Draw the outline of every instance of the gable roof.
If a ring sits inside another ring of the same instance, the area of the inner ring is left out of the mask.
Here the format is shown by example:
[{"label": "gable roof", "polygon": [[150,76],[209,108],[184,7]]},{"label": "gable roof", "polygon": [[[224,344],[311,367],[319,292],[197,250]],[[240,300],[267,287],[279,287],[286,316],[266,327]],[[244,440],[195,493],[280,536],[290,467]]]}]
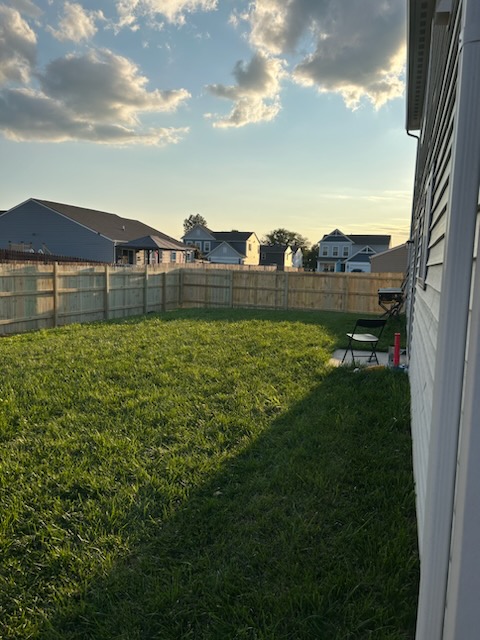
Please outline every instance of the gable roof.
[{"label": "gable roof", "polygon": [[365,246],[368,245],[384,245],[389,246],[391,239],[391,235],[358,235],[354,234],[347,236],[356,244]]},{"label": "gable roof", "polygon": [[199,230],[203,231],[205,235],[207,235],[212,239],[214,239],[214,232],[204,225],[198,224],[196,224],[188,230],[182,237],[182,238],[186,238],[190,236],[190,235],[199,237],[198,236],[198,232]]},{"label": "gable roof", "polygon": [[346,235],[338,229],[336,229],[329,234],[325,234],[320,242],[352,242],[351,237]]},{"label": "gable roof", "polygon": [[135,239],[128,242],[119,244],[119,246],[126,248],[152,250],[163,249],[172,250],[179,250],[184,251],[191,250],[192,248],[165,235],[161,234],[162,235],[150,235]]},{"label": "gable roof", "polygon": [[[245,254],[238,250],[235,246],[228,242],[222,242],[214,248],[207,256],[213,256],[220,253],[224,254],[230,252],[231,256],[232,254],[237,255],[242,258],[245,258]],[[228,251],[226,252],[222,251],[225,247]]]},{"label": "gable roof", "polygon": [[270,254],[282,254],[286,253],[290,248],[291,251],[291,247],[287,245],[281,245],[278,244],[274,245],[261,245],[261,250],[263,253]]},{"label": "gable roof", "polygon": [[30,199],[108,238],[117,242],[125,242],[149,235],[154,235],[159,237],[168,238],[174,242],[178,241],[145,224],[136,220],[121,217],[115,214],[59,203],[33,198]]},{"label": "gable roof", "polygon": [[375,251],[369,246],[365,246],[354,254],[345,260],[344,261],[345,263],[350,262],[356,263],[357,262],[370,262],[370,258],[375,255]]},{"label": "gable roof", "polygon": [[248,240],[255,232],[231,231],[229,232],[211,232],[216,240],[222,242],[229,242],[227,243],[236,242],[244,242]]}]

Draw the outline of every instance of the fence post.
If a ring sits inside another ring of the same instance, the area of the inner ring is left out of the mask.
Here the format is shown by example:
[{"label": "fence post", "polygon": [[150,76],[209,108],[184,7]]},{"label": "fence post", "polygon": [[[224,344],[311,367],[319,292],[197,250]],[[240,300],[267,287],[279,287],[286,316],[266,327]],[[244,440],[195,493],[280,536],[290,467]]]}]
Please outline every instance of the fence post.
[{"label": "fence post", "polygon": [[162,299],[161,310],[162,312],[166,312],[167,305],[166,294],[167,293],[166,278],[167,274],[165,270],[161,275],[162,275],[161,279]]},{"label": "fence post", "polygon": [[230,306],[232,309],[234,305],[233,300],[233,278],[234,272],[232,269],[229,273],[229,300]]},{"label": "fence post", "polygon": [[178,307],[181,308],[183,307],[183,301],[184,297],[183,293],[184,283],[184,270],[180,268],[179,272],[178,287],[179,288],[178,293]]},{"label": "fence post", "polygon": [[144,314],[146,315],[148,312],[148,264],[145,264],[144,286]]},{"label": "fence post", "polygon": [[289,274],[285,270],[284,275],[285,273],[284,286],[284,309],[288,311],[288,304],[289,284]]},{"label": "fence post", "polygon": [[106,320],[109,320],[110,314],[110,267],[107,263],[105,266],[104,279],[105,277],[104,299],[105,297],[104,304],[104,316]]},{"label": "fence post", "polygon": [[53,323],[54,327],[58,326],[59,303],[58,270],[58,263],[59,262],[55,261],[53,267]]}]

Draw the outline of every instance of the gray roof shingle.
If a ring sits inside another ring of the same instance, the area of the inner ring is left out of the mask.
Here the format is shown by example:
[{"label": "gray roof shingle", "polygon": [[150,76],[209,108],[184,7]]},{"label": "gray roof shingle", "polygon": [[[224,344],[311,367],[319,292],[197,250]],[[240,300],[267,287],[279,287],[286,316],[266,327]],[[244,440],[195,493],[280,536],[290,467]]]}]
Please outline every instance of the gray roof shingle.
[{"label": "gray roof shingle", "polygon": [[36,202],[43,205],[108,238],[117,242],[126,242],[150,235],[169,240],[176,243],[181,244],[176,240],[145,224],[136,220],[121,217],[115,214],[75,206],[71,205],[32,198]]}]

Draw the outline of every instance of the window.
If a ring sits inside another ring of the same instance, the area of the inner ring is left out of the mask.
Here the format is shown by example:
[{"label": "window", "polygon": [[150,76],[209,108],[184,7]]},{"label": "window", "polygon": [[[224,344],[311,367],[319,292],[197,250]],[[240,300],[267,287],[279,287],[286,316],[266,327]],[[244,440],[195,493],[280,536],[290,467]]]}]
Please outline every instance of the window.
[{"label": "window", "polygon": [[201,250],[202,248],[202,242],[197,240],[195,242],[195,246],[199,249]]},{"label": "window", "polygon": [[322,250],[322,256],[326,257],[327,255],[328,257],[328,247],[323,247]]},{"label": "window", "polygon": [[177,253],[175,251],[171,251],[170,257],[170,261],[175,263],[177,258]]},{"label": "window", "polygon": [[339,249],[338,246],[333,246],[332,249],[332,256],[334,257],[338,257],[339,253]]},{"label": "window", "polygon": [[248,245],[248,251],[251,252],[252,248],[252,246],[250,242]]},{"label": "window", "polygon": [[349,248],[348,246],[344,246],[343,249],[343,257],[348,257],[349,255]]},{"label": "window", "polygon": [[209,241],[205,241],[204,244],[204,252],[206,253],[210,252],[211,248],[211,242]]}]

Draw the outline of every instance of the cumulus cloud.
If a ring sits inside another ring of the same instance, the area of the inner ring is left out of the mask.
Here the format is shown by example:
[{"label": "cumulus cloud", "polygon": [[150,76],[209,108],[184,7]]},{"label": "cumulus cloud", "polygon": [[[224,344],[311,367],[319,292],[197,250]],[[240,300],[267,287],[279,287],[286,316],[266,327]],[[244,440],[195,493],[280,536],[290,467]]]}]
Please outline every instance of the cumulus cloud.
[{"label": "cumulus cloud", "polygon": [[71,54],[48,63],[45,73],[38,76],[43,92],[50,97],[61,101],[68,107],[74,109],[81,116],[103,121],[117,120],[122,122],[133,123],[137,121],[137,114],[142,111],[157,112],[172,112],[191,95],[185,89],[164,91],[156,90],[149,92],[146,88],[147,78],[139,74],[139,68],[130,60],[106,50],[99,51],[95,50],[81,56]]},{"label": "cumulus cloud", "polygon": [[184,24],[186,14],[198,11],[208,11],[215,10],[219,0],[117,0],[116,5],[119,18],[119,27],[129,27],[134,29],[138,29],[137,19],[143,16],[147,16],[154,19],[158,16],[165,18],[167,22],[177,24]]},{"label": "cumulus cloud", "polygon": [[5,3],[11,6],[23,14],[35,18],[39,18],[42,14],[42,10],[31,0],[9,0]]},{"label": "cumulus cloud", "polygon": [[315,86],[320,92],[335,92],[341,94],[349,108],[357,107],[361,99],[367,97],[377,109],[390,99],[400,96],[403,91],[403,73],[405,53],[405,19],[403,3],[392,0],[257,0],[251,5],[249,13],[242,17],[250,24],[250,41],[252,45],[270,55],[287,55],[302,58],[293,70],[293,77],[300,85]]},{"label": "cumulus cloud", "polygon": [[233,73],[236,83],[235,85],[214,84],[207,87],[208,91],[218,97],[228,99],[234,103],[230,114],[225,117],[215,116],[208,113],[208,117],[214,118],[214,127],[239,127],[252,123],[271,120],[275,118],[280,109],[279,93],[281,80],[285,75],[282,61],[277,58],[269,58],[257,52],[248,64],[240,61],[236,64]]},{"label": "cumulus cloud", "polygon": [[91,39],[97,31],[96,21],[105,19],[102,11],[86,11],[80,4],[76,3],[66,2],[64,5],[64,12],[59,22],[58,29],[50,27],[48,29],[57,40],[64,41],[69,41],[78,42]]},{"label": "cumulus cloud", "polygon": [[36,35],[17,10],[0,4],[0,85],[10,82],[25,82],[29,80],[32,69],[35,63],[36,53]]},{"label": "cumulus cloud", "polygon": [[83,56],[71,55],[51,61],[43,74],[36,74],[41,90],[29,88],[4,90],[0,95],[0,127],[8,138],[16,140],[58,141],[73,140],[84,140],[112,144],[167,144],[177,142],[188,131],[184,128],[161,128],[143,131],[140,121],[140,114],[147,112],[154,113],[175,111],[190,95],[185,89],[166,91],[147,91],[147,79],[140,74],[137,66],[130,61],[107,50],[91,52]]}]

